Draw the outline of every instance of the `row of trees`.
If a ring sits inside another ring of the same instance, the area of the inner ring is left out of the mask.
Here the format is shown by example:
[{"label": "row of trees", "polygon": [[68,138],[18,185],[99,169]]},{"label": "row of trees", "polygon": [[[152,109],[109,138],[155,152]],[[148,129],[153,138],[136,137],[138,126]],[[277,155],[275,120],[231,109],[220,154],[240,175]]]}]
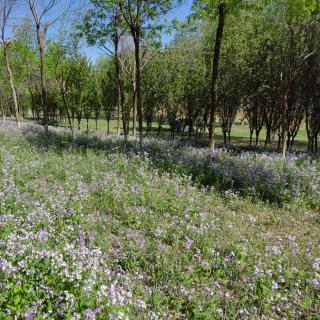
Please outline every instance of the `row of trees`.
[{"label": "row of trees", "polygon": [[[287,149],[291,148],[301,125],[305,124],[308,137],[308,150],[317,151],[320,131],[320,23],[320,13],[319,2],[315,0],[215,0],[196,0],[193,5],[193,14],[177,28],[175,40],[163,47],[159,36],[173,27],[165,23],[163,17],[172,9],[179,5],[181,1],[158,1],[92,0],[90,9],[85,11],[73,27],[61,28],[58,35],[47,37],[48,28],[54,23],[65,20],[69,7],[54,19],[51,13],[57,1],[27,1],[30,16],[12,25],[10,18],[16,1],[3,0],[1,7],[1,46],[2,53],[0,93],[1,113],[15,115],[19,127],[20,112],[24,117],[31,111],[33,116],[43,123],[47,132],[49,123],[66,122],[72,132],[85,119],[88,127],[89,119],[93,117],[97,122],[102,113],[109,124],[112,117],[117,118],[117,133],[127,138],[130,133],[136,137],[136,126],[142,143],[144,126],[147,134],[155,121],[158,125],[158,134],[166,120],[169,125],[172,137],[180,126],[183,134],[188,127],[188,135],[200,136],[208,130],[210,148],[215,149],[215,124],[220,121],[225,144],[229,143],[233,124],[238,114],[242,114],[248,123],[250,132],[250,144],[259,142],[262,129],[266,128],[265,145],[272,144],[276,138],[284,157]],[[84,41],[90,46],[98,47],[105,53],[94,66],[80,51]]]}]

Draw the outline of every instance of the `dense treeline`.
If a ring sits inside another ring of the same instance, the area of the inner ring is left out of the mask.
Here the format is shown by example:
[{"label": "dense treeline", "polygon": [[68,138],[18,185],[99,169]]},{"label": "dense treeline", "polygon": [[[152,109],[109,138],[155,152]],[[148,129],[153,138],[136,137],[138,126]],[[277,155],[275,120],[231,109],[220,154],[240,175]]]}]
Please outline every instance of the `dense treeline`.
[{"label": "dense treeline", "polygon": [[[231,142],[231,131],[237,115],[241,114],[248,124],[250,132],[250,145],[263,141],[265,146],[275,143],[285,156],[287,149],[291,149],[300,127],[305,125],[308,138],[308,151],[317,151],[320,132],[320,9],[318,1],[306,0],[224,0],[216,1],[198,0],[194,2],[192,13],[187,20],[178,25],[175,20],[171,26],[159,23],[170,10],[179,5],[181,1],[124,1],[92,0],[90,8],[86,10],[72,27],[61,27],[58,35],[47,34],[48,29],[56,20],[47,21],[46,16],[50,16],[57,1],[48,1],[41,5],[34,1],[26,1],[26,10],[31,11],[27,17],[16,20],[10,18],[16,6],[23,6],[12,0],[3,0],[0,5],[1,17],[0,113],[4,116],[15,116],[19,127],[20,117],[30,116],[43,124],[48,131],[48,124],[67,124],[73,133],[75,128],[80,129],[81,121],[85,121],[89,131],[89,119],[94,118],[97,128],[98,118],[106,118],[109,133],[111,119],[117,119],[117,135],[136,136],[136,127],[141,141],[144,134],[149,134],[155,122],[158,136],[164,124],[168,123],[173,139],[179,130],[184,135],[199,137],[209,133],[209,147],[215,148],[215,124],[220,122],[225,145]],[[85,43],[101,48],[106,54],[93,65],[81,51]],[[161,45],[161,34],[177,29],[175,39],[169,45]],[[264,127],[266,133],[265,137],[260,136]]]}]

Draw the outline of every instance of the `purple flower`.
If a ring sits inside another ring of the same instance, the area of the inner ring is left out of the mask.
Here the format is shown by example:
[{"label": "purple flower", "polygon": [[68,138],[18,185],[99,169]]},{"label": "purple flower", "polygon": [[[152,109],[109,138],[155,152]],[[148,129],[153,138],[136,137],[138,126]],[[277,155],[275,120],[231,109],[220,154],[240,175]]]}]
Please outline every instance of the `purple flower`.
[{"label": "purple flower", "polygon": [[192,247],[194,243],[194,240],[193,240],[186,236],[185,239],[185,245],[186,249],[190,250]]},{"label": "purple flower", "polygon": [[36,315],[36,311],[33,309],[28,310],[27,313],[26,311],[24,315],[26,320],[33,320],[35,315]]},{"label": "purple flower", "polygon": [[38,231],[37,236],[39,240],[40,243],[42,243],[46,241],[47,239],[47,234],[45,229],[42,229]]},{"label": "purple flower", "polygon": [[92,309],[87,309],[86,311],[85,309],[83,316],[84,314],[85,319],[90,320],[94,320],[96,319],[96,315],[95,311],[91,310]]},{"label": "purple flower", "polygon": [[316,271],[320,271],[320,258],[316,258],[314,264],[313,265],[313,269]]},{"label": "purple flower", "polygon": [[316,290],[320,290],[320,283],[318,279],[312,278],[314,279],[310,279],[310,283],[312,287]]}]

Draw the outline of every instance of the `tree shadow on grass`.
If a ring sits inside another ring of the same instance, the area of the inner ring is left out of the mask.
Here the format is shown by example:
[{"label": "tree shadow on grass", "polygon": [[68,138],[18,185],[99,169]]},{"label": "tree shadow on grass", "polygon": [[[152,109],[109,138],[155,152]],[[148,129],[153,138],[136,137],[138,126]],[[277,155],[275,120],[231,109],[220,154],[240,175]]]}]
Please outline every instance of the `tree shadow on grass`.
[{"label": "tree shadow on grass", "polygon": [[[175,141],[162,139],[145,138],[141,151],[138,140],[131,139],[125,143],[124,138],[111,135],[106,136],[100,133],[84,134],[78,134],[74,137],[64,130],[56,131],[52,130],[46,135],[43,130],[25,129],[23,133],[30,144],[35,146],[41,151],[52,151],[62,155],[64,151],[77,152],[86,156],[88,150],[95,152],[102,152],[107,155],[116,154],[123,154],[129,157],[139,155],[148,159],[151,166],[162,172],[166,172],[191,176],[197,186],[213,186],[216,190],[222,193],[228,189],[250,197],[251,190],[255,190],[253,196],[270,203],[281,205],[283,198],[274,187],[273,181],[277,182],[279,174],[283,177],[283,183],[280,187],[285,186],[287,177],[285,172],[270,169],[259,162],[245,162],[246,157],[239,159],[238,155],[246,151],[267,152],[261,148],[250,149],[240,146],[228,146],[228,155],[212,152],[208,149],[193,148],[193,144],[199,147],[198,141],[180,140]],[[272,149],[269,162],[282,160]]]}]

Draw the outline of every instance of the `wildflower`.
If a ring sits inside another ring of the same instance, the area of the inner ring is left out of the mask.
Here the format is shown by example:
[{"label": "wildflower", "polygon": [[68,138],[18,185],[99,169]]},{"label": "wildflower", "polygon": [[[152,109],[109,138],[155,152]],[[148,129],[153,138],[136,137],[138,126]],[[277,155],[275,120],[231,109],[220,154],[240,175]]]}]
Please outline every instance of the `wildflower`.
[{"label": "wildflower", "polygon": [[278,290],[279,286],[278,288],[278,283],[274,281],[272,281],[272,290]]},{"label": "wildflower", "polygon": [[318,279],[312,278],[314,279],[310,279],[310,283],[312,287],[316,290],[320,290],[320,283]]},{"label": "wildflower", "polygon": [[45,242],[47,238],[47,234],[45,229],[42,229],[38,231],[37,236],[39,240],[40,244],[41,243]]},{"label": "wildflower", "polygon": [[316,258],[314,264],[313,265],[313,269],[316,271],[320,271],[320,258]]},{"label": "wildflower", "polygon": [[185,239],[185,246],[187,250],[190,250],[192,247],[194,243],[194,240],[193,240],[186,236]]},{"label": "wildflower", "polygon": [[84,315],[85,319],[90,320],[94,320],[96,319],[96,315],[95,311],[94,311],[90,309],[86,309],[83,315]]},{"label": "wildflower", "polygon": [[25,312],[24,316],[26,320],[33,320],[35,317],[36,313],[35,309],[31,308],[33,309],[31,309],[26,312]]}]

